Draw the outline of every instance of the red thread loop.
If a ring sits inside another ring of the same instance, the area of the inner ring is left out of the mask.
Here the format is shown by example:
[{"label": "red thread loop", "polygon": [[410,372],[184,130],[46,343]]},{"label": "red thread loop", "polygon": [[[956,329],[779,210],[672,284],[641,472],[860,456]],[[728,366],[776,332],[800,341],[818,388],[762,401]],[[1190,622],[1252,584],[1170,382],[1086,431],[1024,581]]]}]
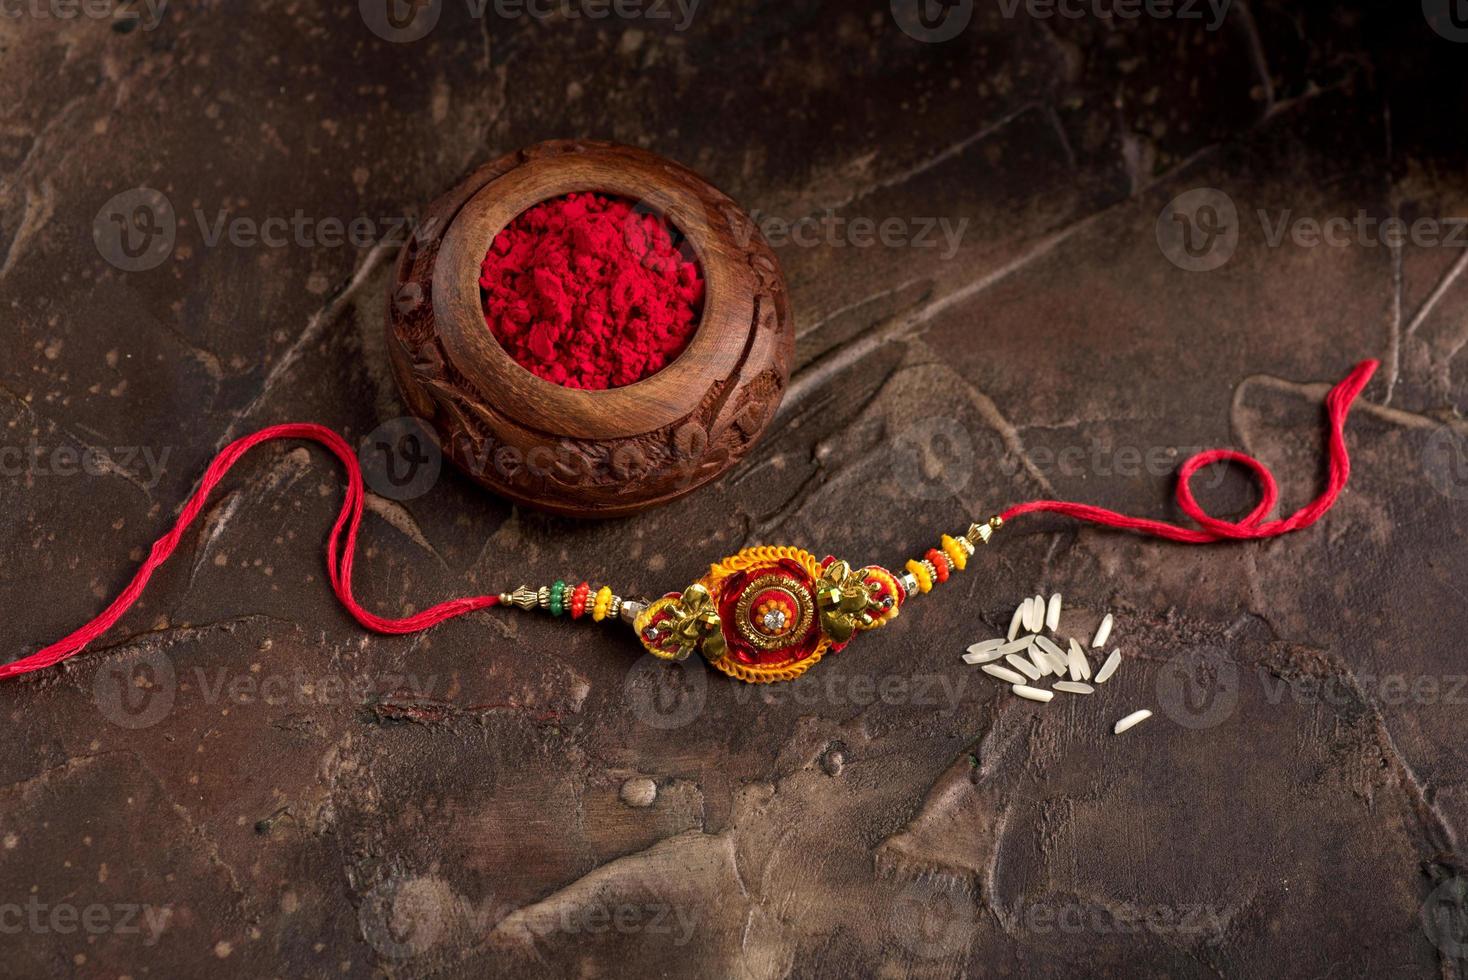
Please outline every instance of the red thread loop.
[{"label": "red thread loop", "polygon": [[[181,512],[173,529],[154,543],[150,553],[127,586],[101,615],[70,635],[29,656],[0,667],[0,680],[49,667],[78,653],[108,629],[137,601],[154,571],[174,552],[185,532],[203,508],[209,494],[231,468],[251,448],[274,439],[304,439],[319,442],[337,456],[347,470],[348,486],[343,506],[327,541],[326,554],[331,587],[345,608],[365,628],[379,633],[400,634],[416,632],[469,612],[497,605],[497,595],[460,598],[447,601],[410,617],[395,619],[379,617],[359,605],[353,596],[351,581],[356,541],[364,504],[363,478],[356,454],[338,434],[320,425],[299,423],[273,426],[234,441],[216,457]],[[344,526],[346,530],[344,546],[341,537]]]},{"label": "red thread loop", "polygon": [[[1103,508],[1066,501],[1040,500],[1014,505],[1000,515],[1006,522],[1025,513],[1047,511],[1089,522],[1190,544],[1203,544],[1226,540],[1245,540],[1275,537],[1311,526],[1333,506],[1350,478],[1350,462],[1343,429],[1351,407],[1380,364],[1375,359],[1357,363],[1352,372],[1329,392],[1325,401],[1329,424],[1329,471],[1326,488],[1317,498],[1288,517],[1263,523],[1278,501],[1278,486],[1270,470],[1256,459],[1244,453],[1225,449],[1206,450],[1189,458],[1179,470],[1176,499],[1183,512],[1200,526],[1196,529],[1122,514]],[[1236,462],[1251,470],[1262,492],[1259,504],[1245,517],[1235,522],[1217,519],[1207,514],[1195,499],[1189,482],[1201,468],[1220,462]]]}]

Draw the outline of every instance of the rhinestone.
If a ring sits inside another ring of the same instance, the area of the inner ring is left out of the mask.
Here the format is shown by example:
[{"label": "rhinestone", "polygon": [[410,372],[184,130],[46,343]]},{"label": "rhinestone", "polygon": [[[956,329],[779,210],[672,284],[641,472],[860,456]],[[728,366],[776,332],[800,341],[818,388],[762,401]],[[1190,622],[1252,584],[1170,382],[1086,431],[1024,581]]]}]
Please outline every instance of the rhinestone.
[{"label": "rhinestone", "polygon": [[770,632],[776,632],[784,628],[787,622],[787,615],[783,610],[777,609],[767,611],[763,616],[762,623],[765,629]]}]

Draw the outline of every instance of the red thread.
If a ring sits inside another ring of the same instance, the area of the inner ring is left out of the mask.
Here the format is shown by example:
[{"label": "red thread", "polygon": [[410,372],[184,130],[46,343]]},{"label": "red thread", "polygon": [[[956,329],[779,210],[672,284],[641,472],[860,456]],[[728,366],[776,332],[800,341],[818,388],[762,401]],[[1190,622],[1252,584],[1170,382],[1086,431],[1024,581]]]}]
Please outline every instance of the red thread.
[{"label": "red thread", "polygon": [[576,389],[604,389],[632,384],[662,369],[685,349],[694,330],[705,286],[697,265],[677,249],[666,222],[625,200],[594,194],[573,194],[532,206],[497,234],[481,264],[480,284],[487,325],[501,345],[521,365],[545,380]]},{"label": "red thread", "polygon": [[[1179,507],[1201,527],[1196,529],[1126,515],[1095,506],[1055,500],[1040,500],[1014,505],[1000,515],[1007,522],[1025,513],[1048,511],[1090,522],[1189,544],[1204,544],[1227,540],[1243,540],[1275,537],[1308,527],[1331,509],[1350,477],[1350,460],[1344,437],[1344,424],[1354,401],[1380,366],[1377,360],[1361,361],[1324,399],[1330,426],[1328,478],[1326,488],[1317,498],[1288,517],[1264,523],[1260,523],[1278,501],[1278,485],[1268,468],[1248,454],[1232,450],[1215,449],[1203,451],[1189,458],[1179,470],[1176,497]],[[1236,522],[1215,519],[1203,511],[1191,492],[1190,479],[1203,467],[1220,462],[1237,462],[1251,470],[1261,489],[1261,501],[1248,515]]]},{"label": "red thread", "polygon": [[[1207,450],[1192,457],[1180,468],[1177,498],[1180,507],[1202,527],[1191,529],[1152,520],[1132,517],[1098,507],[1063,501],[1041,500],[1015,505],[1001,514],[1006,522],[1028,512],[1049,511],[1091,522],[1191,544],[1273,537],[1309,526],[1332,507],[1349,478],[1350,466],[1343,430],[1351,406],[1380,364],[1372,359],[1361,363],[1327,395],[1326,406],[1330,424],[1329,475],[1325,492],[1290,517],[1260,524],[1278,500],[1278,487],[1270,471],[1254,458],[1233,450]],[[111,627],[138,599],[154,571],[174,552],[187,529],[203,508],[210,492],[249,449],[274,439],[306,439],[318,442],[335,454],[348,472],[348,487],[342,509],[327,539],[326,554],[330,584],[344,607],[364,628],[383,634],[410,634],[464,614],[498,605],[497,594],[449,600],[408,618],[394,619],[380,617],[359,606],[352,593],[351,579],[357,535],[364,503],[364,487],[359,463],[350,446],[336,433],[318,424],[296,423],[270,427],[232,442],[216,457],[181,512],[172,530],[157,541],[129,584],[98,617],[65,638],[10,664],[0,665],[0,680],[46,668],[74,655]],[[1205,514],[1194,498],[1188,481],[1201,467],[1224,461],[1238,462],[1252,470],[1261,485],[1261,500],[1251,513],[1238,522],[1220,521]]]},{"label": "red thread", "polygon": [[[150,553],[129,584],[99,616],[75,632],[33,654],[0,667],[0,680],[46,668],[74,655],[112,626],[138,599],[153,573],[176,549],[185,531],[203,508],[210,492],[241,457],[258,444],[277,439],[309,439],[320,443],[336,455],[348,472],[348,487],[343,507],[327,541],[326,553],[330,582],[341,603],[363,627],[381,634],[402,634],[416,632],[469,612],[498,605],[496,594],[450,600],[407,618],[393,619],[380,617],[359,606],[352,593],[351,577],[357,536],[364,503],[363,477],[355,452],[338,434],[320,425],[299,423],[273,426],[234,441],[217,456],[179,516],[172,530],[154,543]],[[340,547],[342,528],[346,528],[344,547]]]}]

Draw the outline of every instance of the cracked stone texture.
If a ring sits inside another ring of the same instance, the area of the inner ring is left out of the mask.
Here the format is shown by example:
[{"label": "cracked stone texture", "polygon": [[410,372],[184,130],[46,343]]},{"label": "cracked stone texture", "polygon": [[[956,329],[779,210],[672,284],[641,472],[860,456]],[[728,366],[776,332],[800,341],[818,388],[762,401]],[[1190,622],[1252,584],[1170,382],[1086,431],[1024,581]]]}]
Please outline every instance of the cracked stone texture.
[{"label": "cracked stone texture", "polygon": [[[799,363],[778,422],[752,457],[717,485],[638,519],[590,525],[512,509],[450,471],[416,499],[370,498],[356,577],[358,597],[383,614],[407,614],[442,598],[577,575],[641,596],[683,586],[711,559],[751,543],[787,543],[889,565],[1015,500],[1050,494],[1176,519],[1168,473],[1195,447],[1237,444],[1273,467],[1289,510],[1315,494],[1323,475],[1320,398],[1358,357],[1383,359],[1350,425],[1353,483],[1334,511],[1309,531],[1268,543],[1191,550],[1034,517],[1013,525],[954,582],[791,686],[758,691],[696,669],[651,668],[625,633],[494,611],[401,639],[364,635],[329,594],[320,547],[341,498],[341,472],[321,451],[283,444],[258,450],[233,473],[136,608],[82,658],[0,689],[8,748],[0,757],[0,976],[435,976],[1462,976],[1463,906],[1465,560],[1468,243],[1270,244],[1280,217],[1446,219],[1466,213],[1463,46],[1433,32],[1416,3],[1233,3],[1217,30],[1171,20],[1041,19],[982,2],[957,39],[923,44],[899,30],[884,0],[708,0],[683,32],[660,20],[479,18],[452,1],[426,39],[390,44],[367,30],[355,4],[172,2],[155,30],[25,13],[0,20],[0,259],[4,655],[16,658],[91,618],[121,586],[222,443],[270,422],[318,420],[357,440],[402,411],[386,367],[380,328],[395,227],[480,161],[545,138],[587,135],[643,145],[699,169],[764,221],[940,218],[963,235],[932,248],[778,243],[797,317]],[[1064,592],[1064,631],[1085,637],[1110,609],[1125,665],[1094,697],[1023,703],[957,659],[965,645],[1000,633],[1025,594]],[[178,214],[177,247],[156,269],[123,272],[93,247],[93,221],[111,196],[141,185],[162,190]],[[1200,186],[1224,191],[1239,214],[1238,250],[1216,271],[1183,271],[1158,247],[1157,217],[1171,199]],[[275,248],[208,241],[219,217],[294,216],[373,220],[382,244]],[[1214,513],[1243,514],[1253,491],[1239,472],[1203,475],[1198,492]],[[1158,716],[1120,739],[1109,725],[1143,705]],[[78,475],[65,460],[91,448],[112,462]]]}]

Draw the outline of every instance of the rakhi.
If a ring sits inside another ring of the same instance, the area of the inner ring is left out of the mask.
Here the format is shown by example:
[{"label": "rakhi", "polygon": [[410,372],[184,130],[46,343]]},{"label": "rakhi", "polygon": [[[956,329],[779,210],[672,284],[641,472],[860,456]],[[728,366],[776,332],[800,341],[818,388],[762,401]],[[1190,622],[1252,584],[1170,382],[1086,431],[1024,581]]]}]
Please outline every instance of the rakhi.
[{"label": "rakhi", "polygon": [[[643,647],[655,657],[676,662],[699,652],[713,667],[740,680],[759,683],[792,680],[860,634],[890,622],[911,598],[926,594],[966,567],[978,548],[1011,520],[1027,513],[1046,512],[1187,544],[1272,538],[1311,526],[1333,506],[1351,473],[1343,429],[1351,406],[1379,366],[1377,360],[1361,361],[1325,398],[1329,429],[1327,483],[1320,496],[1288,517],[1265,522],[1278,500],[1278,487],[1269,469],[1248,454],[1232,450],[1207,450],[1190,457],[1177,472],[1176,503],[1199,526],[1190,528],[1072,502],[1042,499],[1016,505],[958,535],[941,535],[938,545],[894,572],[874,564],[854,569],[848,562],[785,546],[746,548],[711,565],[708,574],[685,589],[648,602],[620,598],[610,587],[560,580],[538,588],[523,586],[501,594],[452,599],[405,619],[382,618],[361,607],[352,593],[353,558],[364,502],[363,478],[356,454],[340,436],[324,426],[301,423],[272,426],[232,442],[212,462],[171,531],[158,540],[127,586],[98,617],[60,641],[0,668],[0,680],[40,670],[73,656],[112,626],[139,597],[154,570],[172,554],[212,490],[234,464],[254,446],[277,439],[312,439],[332,451],[347,469],[348,486],[343,508],[327,539],[326,556],[331,587],[350,614],[366,629],[383,634],[413,633],[476,610],[497,606],[542,610],[553,616],[632,624]],[[1190,480],[1202,467],[1221,462],[1239,463],[1251,471],[1260,486],[1260,501],[1250,513],[1238,521],[1219,520],[1204,513],[1191,492]]]}]

